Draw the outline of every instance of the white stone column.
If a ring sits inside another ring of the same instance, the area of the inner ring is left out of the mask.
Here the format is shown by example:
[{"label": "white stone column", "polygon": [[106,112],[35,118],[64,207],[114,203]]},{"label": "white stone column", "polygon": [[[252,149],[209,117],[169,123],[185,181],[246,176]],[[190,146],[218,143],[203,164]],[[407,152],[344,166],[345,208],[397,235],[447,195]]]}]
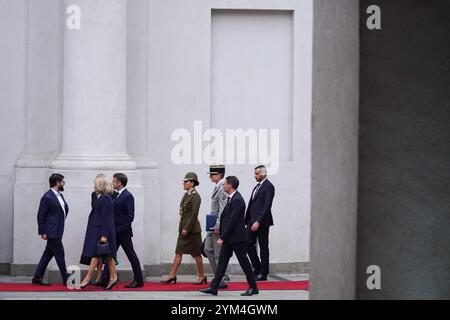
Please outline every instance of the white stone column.
[{"label": "white stone column", "polygon": [[[44,0],[40,1],[25,1],[25,25],[27,29],[25,33],[26,41],[26,56],[23,62],[26,74],[25,83],[26,87],[24,93],[26,109],[24,126],[25,146],[15,165],[19,168],[47,168],[57,152],[59,140],[59,127],[61,99],[60,93],[62,54],[62,44],[61,40],[62,32],[61,24],[62,20],[61,13],[62,4],[57,0]],[[15,79],[9,79],[14,83]]]},{"label": "white stone column", "polygon": [[136,164],[127,153],[126,146],[126,105],[127,25],[127,0],[65,0],[65,11],[69,6],[76,5],[81,9],[81,29],[69,30],[65,25],[64,38],[64,68],[62,138],[62,151],[51,164],[51,169],[115,169],[128,170],[136,168]]},{"label": "white stone column", "polygon": [[158,164],[153,160],[148,151],[148,117],[149,113],[148,100],[147,76],[148,72],[147,64],[149,57],[149,51],[147,47],[148,29],[148,16],[149,0],[134,0],[128,2],[128,7],[127,40],[128,44],[127,59],[127,85],[128,89],[127,96],[127,150],[130,155],[137,164],[137,168],[142,170],[156,168]]},{"label": "white stone column", "polygon": [[[158,169],[148,156],[136,166],[135,155],[147,156],[140,140],[146,141],[145,132],[146,104],[135,100],[131,101],[137,112],[132,113],[128,126],[135,126],[127,142],[127,0],[61,0],[61,10],[54,13],[60,20],[61,35],[60,60],[62,70],[60,74],[61,102],[56,105],[63,110],[48,121],[44,114],[38,118],[39,123],[29,134],[32,147],[41,134],[53,138],[54,151],[46,157],[42,163],[21,166],[17,165],[14,192],[14,239],[12,273],[16,275],[32,274],[46,244],[37,236],[37,224],[28,222],[35,221],[40,197],[49,189],[48,178],[51,173],[58,172],[65,176],[66,183],[65,198],[70,208],[65,227],[64,240],[67,265],[78,265],[83,245],[82,241],[91,208],[90,199],[94,177],[101,172],[111,180],[114,173],[123,171],[128,177],[128,187],[135,197],[135,219],[133,223],[134,245],[141,262],[150,271],[158,275],[159,257],[159,207]],[[73,4],[81,9],[81,30],[68,30],[65,20],[70,16],[64,11]],[[118,267],[122,281],[132,281],[132,274],[128,260],[121,249],[118,255],[120,263]],[[61,281],[54,259],[49,266],[50,282]],[[132,76],[133,68],[130,72],[130,91],[138,80]],[[46,139],[35,148],[41,150],[50,139]],[[21,201],[23,194],[34,195],[27,201]],[[42,99],[37,105],[48,106],[47,100]],[[38,56],[29,67],[37,68]],[[131,96],[141,98],[146,91]],[[48,79],[39,67],[42,77],[37,79]],[[33,123],[37,113],[28,119]]]}]

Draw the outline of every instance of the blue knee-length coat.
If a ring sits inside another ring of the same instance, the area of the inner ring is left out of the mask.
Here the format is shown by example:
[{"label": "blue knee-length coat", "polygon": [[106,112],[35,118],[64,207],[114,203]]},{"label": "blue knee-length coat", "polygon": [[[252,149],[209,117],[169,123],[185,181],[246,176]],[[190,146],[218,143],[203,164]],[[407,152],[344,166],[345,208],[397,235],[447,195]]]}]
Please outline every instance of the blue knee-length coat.
[{"label": "blue knee-length coat", "polygon": [[107,237],[110,249],[110,257],[115,257],[116,253],[116,239],[114,219],[114,207],[112,198],[110,194],[104,192],[98,199],[92,209],[90,214],[86,231],[83,249],[82,256],[89,258],[97,256],[97,247],[102,235]]}]

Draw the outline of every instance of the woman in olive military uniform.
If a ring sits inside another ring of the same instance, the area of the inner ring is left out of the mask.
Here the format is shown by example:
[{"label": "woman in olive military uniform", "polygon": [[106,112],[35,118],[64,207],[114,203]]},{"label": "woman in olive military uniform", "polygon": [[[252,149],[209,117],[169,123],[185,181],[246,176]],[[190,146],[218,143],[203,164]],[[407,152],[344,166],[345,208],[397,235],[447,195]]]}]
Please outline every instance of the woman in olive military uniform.
[{"label": "woman in olive military uniform", "polygon": [[176,253],[170,273],[166,280],[160,281],[167,284],[173,282],[176,284],[177,279],[176,274],[181,263],[183,254],[190,254],[195,258],[198,270],[198,281],[193,283],[198,285],[207,283],[207,278],[204,273],[201,251],[202,242],[201,233],[201,228],[198,216],[201,200],[200,196],[194,188],[199,185],[196,173],[190,172],[185,175],[183,182],[185,192],[181,200],[180,207],[180,212],[179,233],[175,253]]}]

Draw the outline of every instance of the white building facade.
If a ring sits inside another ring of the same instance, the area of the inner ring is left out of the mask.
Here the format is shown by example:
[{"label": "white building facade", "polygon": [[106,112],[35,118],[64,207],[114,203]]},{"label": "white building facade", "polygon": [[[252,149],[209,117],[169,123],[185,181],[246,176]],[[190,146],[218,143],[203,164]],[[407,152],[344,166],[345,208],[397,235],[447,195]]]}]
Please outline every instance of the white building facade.
[{"label": "white building facade", "polygon": [[[247,201],[254,186],[253,169],[259,163],[271,164],[261,153],[264,146],[264,132],[277,134],[268,146],[270,152],[278,142],[278,150],[272,154],[272,172],[269,178],[277,188],[273,206],[274,224],[270,234],[271,272],[308,272],[310,258],[311,178],[313,63],[313,0],[243,0],[237,1],[127,0],[2,0],[0,17],[2,58],[0,79],[2,120],[1,136],[0,185],[3,190],[0,201],[0,266],[12,274],[31,274],[46,244],[37,235],[36,215],[40,197],[48,188],[48,176],[55,171],[64,174],[66,181],[65,197],[70,207],[63,241],[68,265],[78,265],[89,212],[93,178],[100,172],[112,177],[114,172],[125,172],[129,177],[129,189],[136,198],[136,211],[133,225],[136,250],[147,275],[166,274],[173,258],[177,238],[179,202],[183,192],[181,180],[186,172],[193,171],[199,174],[202,203],[199,216],[202,226],[210,207],[210,196],[213,186],[206,173],[208,169],[206,130],[210,129],[222,136],[227,175],[236,175],[241,181],[239,190]],[[229,154],[226,129],[255,133],[257,157],[246,156],[242,161]],[[191,155],[183,153],[183,161],[176,161],[177,131],[192,133]],[[121,250],[119,270],[129,270],[129,263]],[[184,272],[193,273],[193,259],[185,257]],[[49,269],[57,269],[56,263],[52,261]]]}]

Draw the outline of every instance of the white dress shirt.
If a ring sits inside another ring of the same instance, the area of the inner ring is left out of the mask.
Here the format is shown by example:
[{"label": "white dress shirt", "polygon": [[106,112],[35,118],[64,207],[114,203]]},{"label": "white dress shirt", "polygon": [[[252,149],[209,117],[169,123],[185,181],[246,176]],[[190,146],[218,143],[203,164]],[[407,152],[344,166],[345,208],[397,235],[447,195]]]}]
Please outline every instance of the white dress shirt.
[{"label": "white dress shirt", "polygon": [[115,190],[118,192],[117,198],[116,196],[116,200],[126,188],[126,187],[123,188],[119,190]]},{"label": "white dress shirt", "polygon": [[236,189],[233,193],[229,194],[228,198],[229,196],[229,200],[227,201],[231,201],[232,198],[236,192]]},{"label": "white dress shirt", "polygon": [[51,190],[53,191],[57,198],[62,208],[64,213],[64,217],[66,218],[67,213],[66,213],[64,200],[62,199],[61,194],[61,193],[56,191],[52,188]]}]

